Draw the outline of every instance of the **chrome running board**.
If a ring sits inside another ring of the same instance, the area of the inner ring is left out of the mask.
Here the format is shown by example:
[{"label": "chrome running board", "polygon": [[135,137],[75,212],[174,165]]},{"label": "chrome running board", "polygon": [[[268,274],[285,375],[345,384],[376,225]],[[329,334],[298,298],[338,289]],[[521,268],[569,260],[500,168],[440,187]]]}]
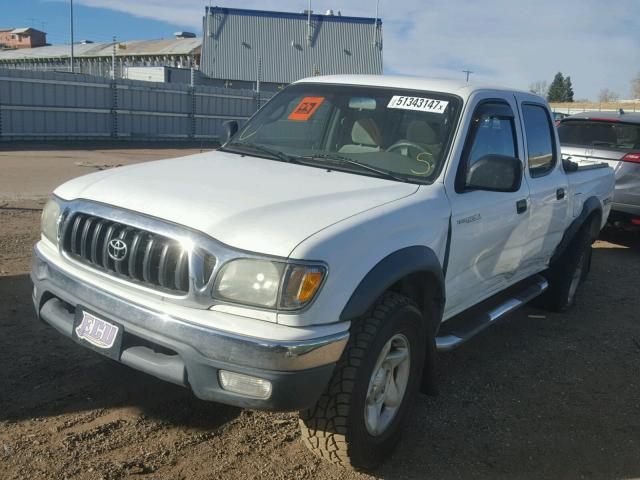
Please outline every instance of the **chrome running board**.
[{"label": "chrome running board", "polygon": [[511,313],[543,293],[548,287],[548,281],[543,277],[538,275],[533,278],[533,282],[518,293],[507,299],[487,312],[471,318],[445,334],[436,337],[436,347],[438,351],[449,351],[458,347],[470,339],[501,318]]}]

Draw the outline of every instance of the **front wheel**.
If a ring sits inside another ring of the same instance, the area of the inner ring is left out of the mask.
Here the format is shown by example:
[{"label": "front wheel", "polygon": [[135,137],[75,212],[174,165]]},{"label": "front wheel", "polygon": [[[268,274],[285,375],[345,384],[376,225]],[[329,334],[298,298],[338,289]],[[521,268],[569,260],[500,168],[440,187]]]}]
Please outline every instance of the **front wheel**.
[{"label": "front wheel", "polygon": [[400,439],[402,430],[418,391],[424,363],[426,330],[420,311],[415,303],[407,297],[389,291],[381,297],[369,314],[354,324],[349,341],[327,388],[314,407],[300,413],[300,424],[304,443],[315,454],[338,465],[360,469],[371,469],[389,455]]}]

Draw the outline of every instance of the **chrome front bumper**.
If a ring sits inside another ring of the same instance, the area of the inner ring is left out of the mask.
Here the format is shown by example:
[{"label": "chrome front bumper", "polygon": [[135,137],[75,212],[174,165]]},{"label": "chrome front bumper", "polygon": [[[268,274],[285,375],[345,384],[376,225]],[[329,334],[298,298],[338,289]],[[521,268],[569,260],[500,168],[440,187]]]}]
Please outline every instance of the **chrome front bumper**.
[{"label": "chrome front bumper", "polygon": [[[81,305],[104,317],[122,325],[126,335],[132,338],[123,348],[120,357],[121,362],[167,381],[190,387],[198,397],[241,406],[282,410],[303,408],[312,404],[324,388],[348,340],[348,332],[308,340],[282,341],[249,337],[194,324],[185,320],[135,304],[73,277],[46,259],[36,246],[31,276],[34,285],[33,300],[38,316],[68,337],[72,336],[75,306]],[[267,400],[247,398],[223,390],[219,385],[217,372],[220,368],[267,379],[274,384],[272,397]],[[168,355],[155,350],[152,345],[157,345],[159,351],[176,353]],[[136,345],[135,339],[143,339],[142,344]]]}]

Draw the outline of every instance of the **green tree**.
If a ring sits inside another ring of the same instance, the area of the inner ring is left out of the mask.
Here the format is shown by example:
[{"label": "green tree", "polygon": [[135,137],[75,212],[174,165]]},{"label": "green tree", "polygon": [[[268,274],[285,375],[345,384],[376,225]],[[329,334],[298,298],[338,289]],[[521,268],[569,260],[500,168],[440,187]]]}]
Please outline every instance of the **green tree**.
[{"label": "green tree", "polygon": [[555,76],[548,90],[547,97],[548,102],[564,102],[566,99],[566,90],[565,79],[562,73],[558,72]]},{"label": "green tree", "polygon": [[565,99],[562,101],[567,102],[573,102],[574,100],[574,92],[572,86],[571,77],[567,76],[564,80]]}]

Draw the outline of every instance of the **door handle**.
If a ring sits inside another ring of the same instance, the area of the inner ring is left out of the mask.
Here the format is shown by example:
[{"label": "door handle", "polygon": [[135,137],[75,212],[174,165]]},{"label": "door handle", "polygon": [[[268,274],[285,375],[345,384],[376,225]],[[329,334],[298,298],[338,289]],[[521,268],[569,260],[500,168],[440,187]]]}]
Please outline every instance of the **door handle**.
[{"label": "door handle", "polygon": [[563,188],[559,188],[556,192],[556,198],[559,200],[563,199],[565,196],[565,189]]},{"label": "door handle", "polygon": [[524,213],[527,209],[527,201],[526,199],[522,199],[516,202],[517,215],[518,214]]}]

